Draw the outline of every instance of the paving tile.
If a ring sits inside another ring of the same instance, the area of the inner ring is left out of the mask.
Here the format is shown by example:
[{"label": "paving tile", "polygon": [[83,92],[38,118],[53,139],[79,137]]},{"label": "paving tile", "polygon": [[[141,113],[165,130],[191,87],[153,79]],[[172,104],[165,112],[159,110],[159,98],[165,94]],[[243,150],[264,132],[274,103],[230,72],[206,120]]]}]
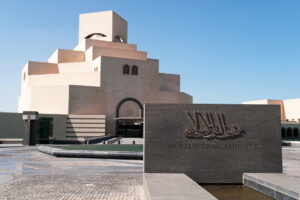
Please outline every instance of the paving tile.
[{"label": "paving tile", "polygon": [[0,169],[10,169],[0,173],[14,177],[14,179],[8,179],[0,183],[0,199],[18,199],[22,200],[47,199],[98,199],[110,200],[117,199],[134,199],[138,200],[143,199],[142,190],[142,177],[143,165],[142,161],[103,159],[60,158],[47,155],[39,152],[33,147],[21,147],[16,148],[0,148]]},{"label": "paving tile", "polygon": [[[8,148],[0,148],[0,174],[9,177],[14,177],[14,179],[8,178],[0,182],[0,200],[30,199],[77,199],[126,200],[141,200],[143,195],[142,182],[143,161],[137,160],[128,160],[73,158],[58,158],[38,152],[35,147],[12,147]],[[300,176],[300,148],[283,147],[283,163],[284,173],[289,175]],[[284,197],[281,193],[276,195]]]}]

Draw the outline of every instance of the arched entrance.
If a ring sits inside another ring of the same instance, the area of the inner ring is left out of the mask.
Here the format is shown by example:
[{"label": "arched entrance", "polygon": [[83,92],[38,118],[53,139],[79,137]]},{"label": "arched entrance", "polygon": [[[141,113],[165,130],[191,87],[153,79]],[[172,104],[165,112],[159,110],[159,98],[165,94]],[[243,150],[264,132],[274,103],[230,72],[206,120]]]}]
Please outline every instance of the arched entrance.
[{"label": "arched entrance", "polygon": [[299,135],[299,131],[297,127],[296,126],[293,130],[293,139],[298,139]]},{"label": "arched entrance", "polygon": [[291,138],[292,136],[292,130],[289,126],[287,129],[287,138]]},{"label": "arched entrance", "polygon": [[116,124],[116,136],[121,137],[142,138],[143,136],[143,107],[142,105],[137,99],[129,97],[122,100],[121,100],[117,106],[116,111],[116,118],[115,116]]},{"label": "arched entrance", "polygon": [[286,130],[283,126],[281,129],[281,134],[283,140],[286,136]]}]

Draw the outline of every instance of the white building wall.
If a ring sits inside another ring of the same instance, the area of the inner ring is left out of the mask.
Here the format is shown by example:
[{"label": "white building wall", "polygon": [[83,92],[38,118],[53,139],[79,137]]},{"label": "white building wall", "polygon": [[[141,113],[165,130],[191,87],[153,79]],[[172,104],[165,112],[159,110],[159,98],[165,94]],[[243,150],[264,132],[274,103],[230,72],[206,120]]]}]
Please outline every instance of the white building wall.
[{"label": "white building wall", "polygon": [[290,99],[282,101],[284,102],[284,106],[286,117],[289,121],[298,121],[300,118],[300,99]]}]

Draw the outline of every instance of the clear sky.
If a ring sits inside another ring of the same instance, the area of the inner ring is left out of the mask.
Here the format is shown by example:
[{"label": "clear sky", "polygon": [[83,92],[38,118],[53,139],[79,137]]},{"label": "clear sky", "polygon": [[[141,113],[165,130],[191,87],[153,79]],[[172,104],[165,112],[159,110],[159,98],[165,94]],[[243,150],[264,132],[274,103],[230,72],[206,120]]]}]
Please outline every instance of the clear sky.
[{"label": "clear sky", "polygon": [[1,0],[0,5],[0,95],[0,111],[16,112],[21,82],[21,70],[28,60],[46,62],[48,58],[57,48],[72,49],[76,46],[78,35],[78,15],[82,13],[113,10],[128,21],[128,43],[138,44],[138,50],[147,51],[150,58],[156,58],[160,60],[160,72],[181,74],[181,90],[193,96],[195,103],[240,103],[247,100],[270,98],[277,99],[300,98],[299,88],[300,72],[300,0],[230,0],[164,1],[122,0],[118,1],[86,0]]}]

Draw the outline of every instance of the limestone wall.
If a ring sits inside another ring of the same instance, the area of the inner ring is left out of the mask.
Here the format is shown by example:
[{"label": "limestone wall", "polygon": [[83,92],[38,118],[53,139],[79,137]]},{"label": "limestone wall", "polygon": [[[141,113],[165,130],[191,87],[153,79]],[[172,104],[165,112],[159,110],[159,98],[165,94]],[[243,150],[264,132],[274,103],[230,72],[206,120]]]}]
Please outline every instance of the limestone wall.
[{"label": "limestone wall", "polygon": [[101,56],[106,56],[120,58],[136,59],[140,60],[144,60],[148,57],[146,52],[129,50],[118,49],[105,47],[101,47],[93,46],[94,47],[90,47],[85,53],[86,59],[86,61],[92,61],[98,57]]},{"label": "limestone wall", "polygon": [[33,75],[50,74],[58,74],[58,65],[56,64],[51,63],[37,62],[29,61],[26,66],[28,69],[28,75]]},{"label": "limestone wall", "polygon": [[298,121],[299,118],[300,120],[300,99],[287,99],[289,100],[284,100],[283,102],[286,116],[286,120],[287,119],[291,121],[293,120]]},{"label": "limestone wall", "polygon": [[118,35],[120,35],[127,43],[127,21],[112,11],[107,11],[103,12],[99,12],[93,13],[81,14],[79,18],[79,42],[81,41],[87,36],[92,33],[100,33],[105,35],[106,36],[102,38],[102,40],[109,41],[114,41],[114,37]]},{"label": "limestone wall", "polygon": [[68,50],[64,49],[57,49],[48,60],[49,63],[61,63],[78,62],[84,62],[85,60],[85,52],[83,51]]},{"label": "limestone wall", "polygon": [[61,86],[54,85],[50,86],[30,86],[30,89],[24,90],[21,97],[20,97],[18,110],[19,112],[28,111],[38,111],[39,113],[54,114],[68,114],[69,108],[69,86]]},{"label": "limestone wall", "polygon": [[180,92],[180,77],[179,75],[171,74],[160,73],[159,76],[160,90],[163,91],[167,91]]},{"label": "limestone wall", "polygon": [[106,47],[121,49],[124,49],[136,51],[137,49],[137,45],[135,44],[131,44],[116,42],[111,42],[99,40],[89,39],[83,39],[74,49],[74,50],[81,51],[85,51],[91,47],[91,46]]},{"label": "limestone wall", "polygon": [[[141,60],[128,59],[105,57],[101,57],[101,65],[100,69],[101,73],[101,87],[70,86],[69,114],[105,114],[107,126],[106,129],[106,134],[115,135],[115,125],[116,109],[119,103],[124,99],[129,98],[133,98],[139,101],[142,105],[146,103],[192,103],[192,97],[184,93],[172,91],[160,91],[159,75],[158,70],[158,60],[153,59],[149,59],[145,61]],[[139,108],[128,103],[121,107],[121,115],[125,113],[131,112],[131,116],[137,117],[137,110],[133,111],[134,108],[137,109]],[[128,64],[130,67],[134,65],[138,66],[138,75],[127,74],[123,74],[123,65]],[[173,83],[179,82],[179,77],[177,75],[168,77]]]},{"label": "limestone wall", "polygon": [[30,86],[43,86],[43,85],[47,86],[58,85],[74,85],[95,86],[100,86],[100,77],[99,73],[95,73],[91,71],[91,72],[70,73],[64,73],[56,75],[48,74],[50,75],[36,76],[29,76],[27,84]]},{"label": "limestone wall", "polygon": [[74,62],[70,63],[61,63],[58,65],[59,71],[59,73],[76,73],[89,72],[93,72],[92,63],[93,62]]}]

